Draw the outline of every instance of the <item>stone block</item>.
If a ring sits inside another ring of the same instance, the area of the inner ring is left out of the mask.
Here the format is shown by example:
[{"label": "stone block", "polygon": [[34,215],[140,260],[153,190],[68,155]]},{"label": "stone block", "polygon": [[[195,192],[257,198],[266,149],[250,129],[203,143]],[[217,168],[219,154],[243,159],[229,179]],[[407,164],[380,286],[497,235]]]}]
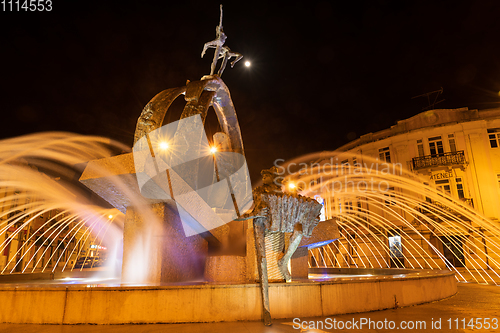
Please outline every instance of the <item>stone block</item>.
[{"label": "stone block", "polygon": [[309,269],[308,264],[308,251],[307,247],[299,247],[295,252],[290,261],[290,272],[293,279],[308,279],[308,273]]},{"label": "stone block", "polygon": [[298,247],[302,247],[304,246],[310,249],[323,246],[339,238],[340,234],[336,221],[332,219],[320,222],[314,229],[310,237],[304,237]]},{"label": "stone block", "polygon": [[246,282],[246,259],[244,256],[228,255],[220,255],[218,256],[208,256],[206,260],[205,271],[205,280],[212,282],[244,283]]},{"label": "stone block", "polygon": [[185,236],[175,203],[170,200],[165,202],[153,204],[145,209],[138,207],[128,207],[124,227],[122,279],[122,283],[133,283],[139,281],[146,281],[150,283],[183,282],[203,278],[205,259],[208,246],[206,241],[201,235]]}]

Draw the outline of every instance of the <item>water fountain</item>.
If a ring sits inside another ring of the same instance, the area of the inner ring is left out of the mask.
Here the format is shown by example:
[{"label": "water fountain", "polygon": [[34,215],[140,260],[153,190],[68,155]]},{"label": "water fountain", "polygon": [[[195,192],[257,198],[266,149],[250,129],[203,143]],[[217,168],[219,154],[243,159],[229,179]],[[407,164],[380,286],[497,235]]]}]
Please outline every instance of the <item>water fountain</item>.
[{"label": "water fountain", "polygon": [[[404,267],[415,269],[448,269],[455,272],[458,281],[464,282],[468,280],[480,283],[498,284],[500,263],[498,235],[500,230],[497,223],[481,215],[465,202],[452,197],[445,192],[425,184],[425,180],[395,164],[388,165],[376,159],[351,153],[335,152],[313,154],[289,161],[280,168],[292,171],[286,177],[302,190],[305,195],[320,195],[327,204],[329,211],[327,215],[336,219],[341,230],[341,238],[337,243],[327,245],[321,253],[317,251],[313,260],[316,267],[373,268]],[[354,165],[331,162],[337,160],[342,153],[342,160],[348,159],[365,162]],[[289,165],[307,166],[307,172],[290,170]],[[457,263],[464,268],[458,271]]]},{"label": "water fountain", "polygon": [[[268,218],[271,223],[266,228],[273,230],[273,223],[286,214],[276,207],[300,207],[299,201],[311,203],[311,208],[319,205],[297,195],[261,197],[269,209],[243,215],[251,206],[252,199],[240,130],[229,90],[220,77],[230,56],[241,57],[223,46],[222,17],[217,30],[217,40],[206,44],[215,48],[214,63],[222,57],[223,66],[217,75],[213,63],[210,75],[181,87],[162,91],[147,104],[138,120],[132,152],[116,155],[116,149],[131,150],[100,138],[90,138],[59,133],[5,140],[0,165],[0,184],[9,189],[1,202],[12,206],[5,211],[4,229],[15,227],[12,235],[19,235],[40,216],[58,209],[60,214],[50,218],[25,238],[19,238],[19,254],[7,269],[36,270],[50,247],[51,257],[59,257],[56,264],[50,259],[39,274],[44,274],[50,261],[53,284],[1,286],[0,322],[91,324],[207,322],[264,319],[268,325],[271,318],[307,317],[374,310],[421,303],[444,298],[457,292],[453,273],[436,270],[371,271],[369,276],[328,279],[320,277],[308,279],[308,249],[338,246],[331,242],[339,236],[335,220],[316,222],[317,208],[303,221],[301,232],[310,238],[274,236],[266,231],[260,246],[253,246],[260,233],[254,234],[254,224],[245,217]],[[77,273],[71,261],[90,237],[95,238],[94,245],[114,250],[118,263],[109,263],[108,267],[121,268],[121,274],[115,269],[100,273],[119,280],[102,281],[103,276],[96,278],[82,268]],[[61,165],[78,166],[86,162],[79,181],[113,206],[114,211],[93,206],[74,188],[62,186],[63,178],[74,179],[74,174],[49,177],[40,174],[69,171]],[[213,137],[219,152],[210,155],[202,124],[210,106],[216,111],[222,131]],[[181,119],[173,125],[162,126],[163,118],[173,100],[182,95],[187,101]],[[358,235],[361,224],[354,222],[350,216],[336,216],[342,232],[353,229]],[[296,251],[291,253],[291,282],[283,268],[287,260],[280,261],[284,243]],[[181,157],[161,150],[184,144],[183,152],[195,147],[195,154]],[[267,274],[257,274],[259,253],[265,253]],[[296,221],[288,221],[287,226],[274,231],[292,232]],[[260,288],[266,277],[270,280],[268,291]],[[4,250],[14,237],[10,237],[2,243]],[[192,163],[178,167],[177,159]],[[402,196],[401,202],[415,200]],[[36,194],[39,199],[26,202]],[[30,166],[37,166],[39,170],[30,171]],[[40,256],[46,240],[49,244]],[[213,187],[223,182],[227,187]]]},{"label": "water fountain", "polygon": [[[32,323],[84,323],[165,322],[255,320],[261,317],[259,285],[252,283],[224,283],[208,284],[199,282],[181,283],[165,285],[151,284],[132,285],[90,277],[80,280],[73,279],[69,266],[65,264],[67,268],[64,272],[55,271],[55,284],[34,285],[33,276],[29,285],[1,286],[0,291],[5,302],[1,306],[5,307],[1,320],[5,322]],[[275,318],[364,311],[395,306],[396,299],[400,306],[439,298],[454,292],[451,273],[443,275],[438,271],[413,273],[407,270],[397,271],[398,275],[390,280],[386,272],[370,272],[381,276],[362,276],[357,279],[349,278],[332,280],[297,280],[290,283],[271,283],[269,290],[270,309]],[[54,208],[65,210],[73,217],[78,216],[78,222],[84,222],[97,235],[101,231],[108,248],[119,242],[120,225],[106,224],[112,220],[107,218],[109,211],[90,206],[66,187],[62,187],[58,180],[42,176],[34,170],[31,176],[25,166],[7,164],[16,157],[34,161],[31,157],[48,157],[54,161],[68,160],[75,163],[109,154],[94,138],[64,135],[46,138],[37,135],[30,138],[20,138],[10,141],[2,160],[2,185],[30,191],[30,197],[36,192],[40,199],[35,206],[42,212]],[[117,176],[108,187],[130,196],[140,203],[143,197],[133,195],[131,184]],[[353,295],[366,297],[364,302],[352,302]],[[20,216],[12,215],[6,225],[13,225]],[[310,243],[316,244],[321,242],[322,238],[314,234]],[[402,291],[404,283],[409,283],[404,290],[415,288],[408,295]],[[420,288],[427,289],[426,294],[414,292]],[[59,222],[71,224],[72,217]],[[155,217],[147,208],[143,213]],[[113,167],[124,169],[124,163]],[[426,286],[425,281],[433,285],[435,289]],[[302,299],[301,304],[294,304],[296,299]],[[40,162],[40,169],[49,167]],[[316,230],[324,227],[321,221]],[[22,142],[18,150],[16,140]],[[108,311],[100,311],[103,304]],[[74,231],[69,237],[77,236]],[[52,230],[58,228],[55,222]]]}]

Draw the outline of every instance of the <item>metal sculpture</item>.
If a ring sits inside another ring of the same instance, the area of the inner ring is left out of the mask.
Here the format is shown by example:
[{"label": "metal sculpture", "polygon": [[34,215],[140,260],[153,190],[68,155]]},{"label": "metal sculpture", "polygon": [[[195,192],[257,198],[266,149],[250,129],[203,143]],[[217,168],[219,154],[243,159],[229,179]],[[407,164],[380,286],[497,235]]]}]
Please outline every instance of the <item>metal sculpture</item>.
[{"label": "metal sculpture", "polygon": [[289,245],[284,255],[278,262],[278,266],[286,281],[291,282],[291,275],[288,269],[288,263],[303,238],[311,236],[313,229],[319,222],[319,217],[322,206],[316,200],[293,193],[283,193],[282,188],[281,178],[276,167],[261,171],[263,185],[254,189],[254,208],[252,212],[242,216],[240,220],[253,218],[255,245],[257,257],[257,263],[261,285],[263,313],[263,321],[265,325],[272,325],[269,302],[267,264],[265,246],[265,236],[273,233],[277,237],[284,237],[285,233],[293,232],[290,238]]},{"label": "metal sculpture", "polygon": [[232,57],[236,57],[236,59],[231,63],[231,67],[244,56],[239,53],[233,52],[226,46],[224,44],[227,38],[223,30],[222,22],[223,14],[222,7],[222,3],[220,6],[220,19],[219,24],[216,28],[216,39],[213,40],[204,44],[204,47],[201,56],[203,58],[208,48],[214,48],[215,50],[213,60],[211,66],[211,70],[210,75],[214,75],[216,66],[219,59],[224,59],[217,75],[221,76],[226,66],[228,59]]}]

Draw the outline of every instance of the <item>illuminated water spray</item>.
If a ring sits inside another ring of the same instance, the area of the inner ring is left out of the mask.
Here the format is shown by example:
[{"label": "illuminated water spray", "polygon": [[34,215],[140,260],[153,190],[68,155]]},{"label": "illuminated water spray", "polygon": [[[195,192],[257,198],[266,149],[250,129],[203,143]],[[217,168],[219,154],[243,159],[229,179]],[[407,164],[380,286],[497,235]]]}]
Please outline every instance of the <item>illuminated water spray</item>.
[{"label": "illuminated water spray", "polygon": [[43,133],[8,139],[0,141],[0,236],[0,252],[3,260],[0,264],[1,274],[73,270],[79,257],[89,257],[91,251],[82,252],[92,244],[97,250],[106,248],[109,253],[106,263],[109,272],[116,275],[114,269],[118,266],[116,252],[122,237],[123,214],[114,209],[105,208],[95,204],[89,198],[90,193],[84,191],[73,181],[74,175],[79,173],[83,163],[93,159],[108,157],[114,152],[128,150],[124,145],[103,138],[83,136],[64,133]]},{"label": "illuminated water spray", "polygon": [[[424,180],[396,165],[389,165],[363,156],[363,165],[342,165],[335,163],[307,163],[319,159],[319,154],[313,154],[282,165],[289,188],[323,201],[325,219],[335,218],[341,229],[341,239],[311,252],[310,263],[311,267],[358,267],[362,268],[393,267],[440,269],[455,270],[460,281],[471,280],[481,283],[493,283],[499,276],[500,230],[496,223],[478,213],[469,203],[450,197],[447,193],[423,184]],[[65,133],[47,133],[2,140],[0,147],[0,233],[0,253],[4,254],[1,266],[1,274],[84,269],[75,265],[77,258],[89,259],[89,252],[83,253],[86,243],[105,248],[110,253],[106,267],[120,266],[113,263],[119,256],[117,249],[121,246],[123,213],[93,204],[87,194],[69,181],[76,166],[89,160],[107,157],[115,151],[129,148],[103,138],[73,135]]]},{"label": "illuminated water spray", "polygon": [[290,188],[294,188],[302,194],[318,198],[323,201],[326,218],[336,220],[341,231],[341,239],[310,253],[310,267],[406,268],[419,269],[447,269],[455,271],[458,281],[472,280],[481,283],[494,283],[500,276],[500,245],[499,241],[500,229],[497,223],[483,216],[472,207],[470,202],[451,197],[446,191],[424,184],[425,180],[396,164],[384,163],[368,157],[342,152],[342,158],[364,163],[342,163],[338,161],[339,152],[333,152],[328,157],[324,153],[307,155],[280,165],[280,169]]}]

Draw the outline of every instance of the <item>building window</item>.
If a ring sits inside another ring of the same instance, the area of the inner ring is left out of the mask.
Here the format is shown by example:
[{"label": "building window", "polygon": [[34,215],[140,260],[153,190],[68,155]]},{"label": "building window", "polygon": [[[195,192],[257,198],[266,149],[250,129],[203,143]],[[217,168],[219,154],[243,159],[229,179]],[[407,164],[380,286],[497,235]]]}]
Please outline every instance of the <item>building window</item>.
[{"label": "building window", "polygon": [[390,255],[390,264],[391,268],[404,268],[404,259],[402,243],[402,239],[398,230],[388,230],[388,236]]},{"label": "building window", "polygon": [[460,178],[456,178],[455,180],[456,182],[457,192],[459,199],[463,199],[465,198],[463,186],[462,179]]},{"label": "building window", "polygon": [[323,206],[322,207],[320,213],[320,221],[324,221],[326,220],[325,215],[325,209],[326,203],[324,199],[319,195],[315,195],[314,198],[319,203]]},{"label": "building window", "polygon": [[[356,244],[358,244],[354,242],[354,245],[350,245],[349,248],[349,250],[351,257],[357,257],[357,253]],[[355,236],[357,235],[353,234],[350,234],[351,240],[352,238],[355,242]]]},{"label": "building window", "polygon": [[11,243],[12,243],[9,238],[7,238],[8,240],[7,246],[4,249],[3,255],[6,256],[10,255],[9,254]]},{"label": "building window", "polygon": [[437,155],[441,156],[444,155],[444,150],[443,143],[441,139],[441,136],[436,136],[438,137],[433,137],[428,139],[429,142],[430,154],[434,156]]},{"label": "building window", "polygon": [[499,147],[500,133],[500,128],[492,128],[494,129],[489,129],[487,130],[489,139],[490,145],[491,148],[495,148]]},{"label": "building window", "polygon": [[436,187],[439,191],[447,193],[449,195],[451,192],[451,188],[448,179],[445,179],[441,180],[437,180],[435,181]]},{"label": "building window", "polygon": [[396,205],[396,202],[394,201],[395,197],[394,193],[393,195],[394,189],[394,187],[390,187],[388,190],[389,193],[386,193],[384,194],[387,199],[385,201],[385,205],[388,206],[392,206]]},{"label": "building window", "polygon": [[389,147],[387,147],[379,149],[379,157],[380,161],[385,161],[383,162],[391,163],[391,159]]},{"label": "building window", "polygon": [[391,258],[403,258],[402,247],[401,236],[398,234],[394,233],[393,235],[389,236],[389,242],[390,254]]},{"label": "building window", "polygon": [[349,173],[350,169],[350,165],[349,164],[348,159],[344,159],[346,160],[341,161],[341,171],[343,175],[345,173],[343,172]]},{"label": "building window", "polygon": [[424,155],[424,148],[422,140],[417,140],[417,145],[418,155],[419,157],[423,157]]},{"label": "building window", "polygon": [[450,149],[451,152],[455,152],[457,151],[456,146],[455,137],[454,139],[454,134],[449,134],[448,137]]},{"label": "building window", "polygon": [[[425,198],[427,203],[432,203],[432,199],[431,198],[426,196]],[[429,186],[429,183],[425,182],[424,183],[425,186]]]}]

